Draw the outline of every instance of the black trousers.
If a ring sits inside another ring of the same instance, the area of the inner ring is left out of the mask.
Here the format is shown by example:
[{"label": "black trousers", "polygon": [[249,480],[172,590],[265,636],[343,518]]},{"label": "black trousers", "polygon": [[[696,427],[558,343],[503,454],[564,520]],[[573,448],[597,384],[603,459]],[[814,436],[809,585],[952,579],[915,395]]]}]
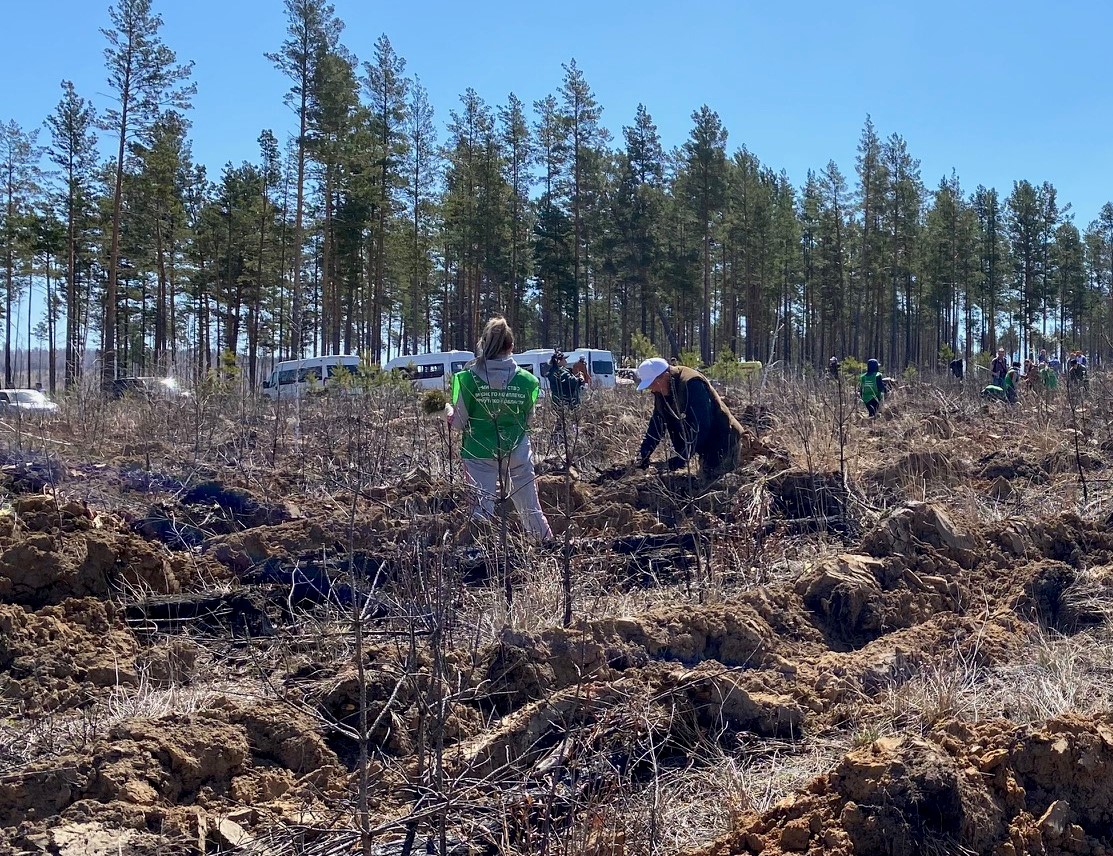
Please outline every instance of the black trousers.
[{"label": "black trousers", "polygon": [[880,399],[875,398],[866,402],[869,418],[875,418],[878,412],[880,405]]}]

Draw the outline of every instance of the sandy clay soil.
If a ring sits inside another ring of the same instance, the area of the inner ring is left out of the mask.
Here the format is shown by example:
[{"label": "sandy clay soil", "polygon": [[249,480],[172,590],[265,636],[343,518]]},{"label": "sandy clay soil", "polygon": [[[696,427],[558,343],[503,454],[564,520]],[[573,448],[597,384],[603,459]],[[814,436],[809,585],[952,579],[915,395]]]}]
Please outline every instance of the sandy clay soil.
[{"label": "sandy clay soil", "polygon": [[868,423],[834,383],[726,390],[725,395],[751,431],[744,467],[708,485],[692,472],[627,468],[645,423],[647,401],[632,395],[594,393],[580,428],[554,434],[553,413],[542,410],[534,438],[542,499],[559,542],[542,548],[524,542],[511,515],[473,526],[452,439],[403,390],[339,402],[310,402],[296,412],[218,399],[91,411],[73,404],[50,426],[5,426],[0,521],[0,854],[529,854],[886,854],[1100,854],[1113,852],[1113,542],[1108,394],[1099,378],[1073,410],[1064,398],[1005,408],[943,383],[907,383],[879,419]]}]

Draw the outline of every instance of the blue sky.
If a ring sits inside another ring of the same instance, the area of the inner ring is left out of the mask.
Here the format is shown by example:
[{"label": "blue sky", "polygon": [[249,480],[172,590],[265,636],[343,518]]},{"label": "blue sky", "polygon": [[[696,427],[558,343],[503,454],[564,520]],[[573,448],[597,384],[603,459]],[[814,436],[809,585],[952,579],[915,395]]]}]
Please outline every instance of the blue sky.
[{"label": "blue sky", "polygon": [[[722,116],[732,151],[743,144],[774,169],[785,169],[796,186],[832,158],[852,180],[856,143],[867,112],[882,135],[903,134],[929,188],[954,168],[968,193],[981,183],[1008,194],[1015,179],[1053,182],[1083,228],[1113,196],[1113,4],[1103,0],[1052,3],[942,0],[930,3],[732,2],[724,0],[613,2],[386,2],[334,0],[346,28],[342,40],[360,59],[370,59],[375,39],[383,32],[428,89],[441,127],[468,85],[494,106],[513,91],[528,104],[559,88],[563,64],[574,56],[604,109],[603,120],[617,138],[642,101],[656,121],[666,148],[681,144],[691,128],[691,113],[705,102]],[[224,162],[256,158],[259,131],[271,127],[282,139],[292,128],[293,116],[281,101],[288,84],[263,56],[285,38],[282,0],[154,0],[165,21],[164,38],[183,60],[194,59],[198,93],[192,115],[194,155],[216,175]],[[106,103],[102,53],[109,0],[0,0],[0,17],[9,36],[0,55],[0,118],[36,128],[57,103],[63,77],[101,107]]]}]

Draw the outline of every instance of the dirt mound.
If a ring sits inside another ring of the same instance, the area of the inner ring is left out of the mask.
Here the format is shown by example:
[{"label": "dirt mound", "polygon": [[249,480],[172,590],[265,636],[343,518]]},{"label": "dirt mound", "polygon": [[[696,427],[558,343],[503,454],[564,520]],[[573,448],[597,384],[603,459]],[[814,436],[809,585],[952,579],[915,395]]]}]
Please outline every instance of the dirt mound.
[{"label": "dirt mound", "polygon": [[1082,448],[1076,453],[1073,447],[1061,447],[1045,456],[1041,461],[1041,468],[1050,474],[1076,473],[1080,467],[1083,471],[1093,471],[1105,469],[1106,462],[1088,448]]},{"label": "dirt mound", "polygon": [[1106,567],[1080,570],[1061,562],[1045,560],[1029,566],[1024,592],[1025,597],[1018,605],[1022,611],[1026,609],[1032,619],[1060,633],[1071,634],[1104,624],[1113,616],[1113,569]]},{"label": "dirt mound", "polygon": [[20,834],[27,838],[35,821],[56,818],[73,823],[98,822],[110,827],[136,825],[138,829],[157,828],[164,823],[196,822],[197,813],[179,810],[196,804],[216,810],[223,803],[233,806],[236,801],[259,803],[285,798],[311,805],[320,794],[344,784],[347,778],[336,756],[317,734],[314,722],[295,709],[276,702],[259,702],[246,706],[218,701],[213,708],[191,716],[172,715],[154,719],[133,719],[117,726],[82,753],[34,763],[19,773],[0,778],[0,828],[24,825]]},{"label": "dirt mound", "polygon": [[969,469],[966,463],[946,452],[938,450],[916,450],[905,454],[888,466],[870,473],[869,478],[880,485],[891,488],[901,487],[910,481],[932,485],[951,485],[957,483],[968,474]]},{"label": "dirt mound", "polygon": [[926,569],[937,573],[919,573],[901,560],[883,560],[867,556],[843,554],[817,563],[796,581],[796,591],[818,620],[830,644],[837,649],[858,647],[888,632],[916,624],[942,610],[958,610],[961,604],[961,588],[952,576],[935,564]]},{"label": "dirt mound", "polygon": [[86,507],[76,502],[59,502],[48,496],[19,497],[12,505],[12,513],[0,519],[0,593],[10,601],[34,607],[60,602],[68,598],[91,596],[103,598],[114,592],[129,591],[164,593],[176,592],[193,580],[197,572],[196,563],[185,557],[171,558],[166,551],[122,530],[122,523],[113,517],[94,517]]},{"label": "dirt mound", "polygon": [[972,568],[977,561],[978,538],[959,529],[946,511],[937,506],[923,503],[909,503],[892,514],[879,525],[869,530],[864,537],[861,545],[863,552],[876,557],[899,555],[910,558],[929,548],[943,557],[967,569]]},{"label": "dirt mound", "polygon": [[276,503],[267,501],[248,489],[226,486],[218,481],[206,481],[185,490],[178,498],[159,500],[150,506],[145,516],[134,521],[133,526],[138,533],[149,539],[162,541],[174,549],[187,549],[199,546],[208,538],[218,535],[225,535],[257,527],[278,525],[303,516],[300,509],[291,503]]},{"label": "dirt mound", "polygon": [[136,661],[138,646],[133,635],[127,630],[111,604],[94,598],[70,600],[32,612],[19,605],[0,604],[0,691],[4,698],[18,701],[30,711],[52,711],[77,706],[118,685],[133,685],[137,682]]},{"label": "dirt mound", "polygon": [[833,531],[855,534],[857,530],[857,523],[854,515],[850,512],[850,495],[841,474],[836,472],[814,472],[798,468],[791,468],[775,474],[765,482],[765,488],[772,497],[771,510],[775,516],[784,520],[784,524],[790,532]]},{"label": "dirt mound", "polygon": [[0,484],[12,493],[21,494],[33,494],[54,488],[67,478],[67,469],[63,462],[55,455],[36,452],[7,449],[0,451]]},{"label": "dirt mound", "polygon": [[785,661],[777,651],[783,644],[756,608],[742,601],[728,604],[649,612],[633,618],[603,620],[566,630],[554,627],[535,634],[505,631],[498,643],[490,648],[483,657],[485,677],[479,699],[502,713],[588,678],[601,679],[613,678],[626,669],[640,667],[652,661],[673,661],[692,666],[711,659],[728,667],[781,667]]},{"label": "dirt mound", "polygon": [[1041,464],[1032,460],[1020,453],[1010,450],[997,450],[979,458],[974,472],[982,478],[991,481],[1002,477],[1008,480],[1020,480],[1042,485],[1049,483],[1049,473]]},{"label": "dirt mound", "polygon": [[996,563],[1003,567],[1015,562],[1016,557],[1032,560],[1047,559],[1065,563],[1077,569],[1113,564],[1113,535],[1106,521],[1085,520],[1073,513],[1064,513],[1050,519],[1024,520],[1008,520],[987,526],[984,535],[988,548],[1001,552]]},{"label": "dirt mound", "polygon": [[1108,853],[1113,845],[1108,819],[1113,796],[1113,729],[1107,720],[1067,716],[1022,729],[1000,720],[973,726],[953,722],[925,738],[886,737],[848,753],[832,771],[813,780],[806,789],[763,814],[740,818],[739,829],[712,845],[689,854],[695,856],[760,853],[764,856],[803,852],[839,856],[914,856],[934,852],[1088,854]]}]

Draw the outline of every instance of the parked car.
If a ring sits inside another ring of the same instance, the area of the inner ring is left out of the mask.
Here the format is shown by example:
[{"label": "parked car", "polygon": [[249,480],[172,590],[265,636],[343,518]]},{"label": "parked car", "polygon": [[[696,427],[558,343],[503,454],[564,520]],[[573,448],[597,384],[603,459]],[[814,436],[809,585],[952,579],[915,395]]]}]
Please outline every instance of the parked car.
[{"label": "parked car", "polygon": [[22,415],[40,415],[52,413],[58,410],[58,405],[52,401],[41,391],[34,389],[9,389],[0,391],[0,411]]},{"label": "parked car", "polygon": [[639,381],[636,369],[630,368],[618,368],[616,371],[616,377],[615,382],[617,386],[623,386],[636,385]]},{"label": "parked car", "polygon": [[164,398],[171,399],[189,397],[190,393],[182,388],[176,379],[171,377],[149,376],[121,377],[113,381],[111,391],[112,397],[118,399],[130,395],[141,396],[149,398]]}]

